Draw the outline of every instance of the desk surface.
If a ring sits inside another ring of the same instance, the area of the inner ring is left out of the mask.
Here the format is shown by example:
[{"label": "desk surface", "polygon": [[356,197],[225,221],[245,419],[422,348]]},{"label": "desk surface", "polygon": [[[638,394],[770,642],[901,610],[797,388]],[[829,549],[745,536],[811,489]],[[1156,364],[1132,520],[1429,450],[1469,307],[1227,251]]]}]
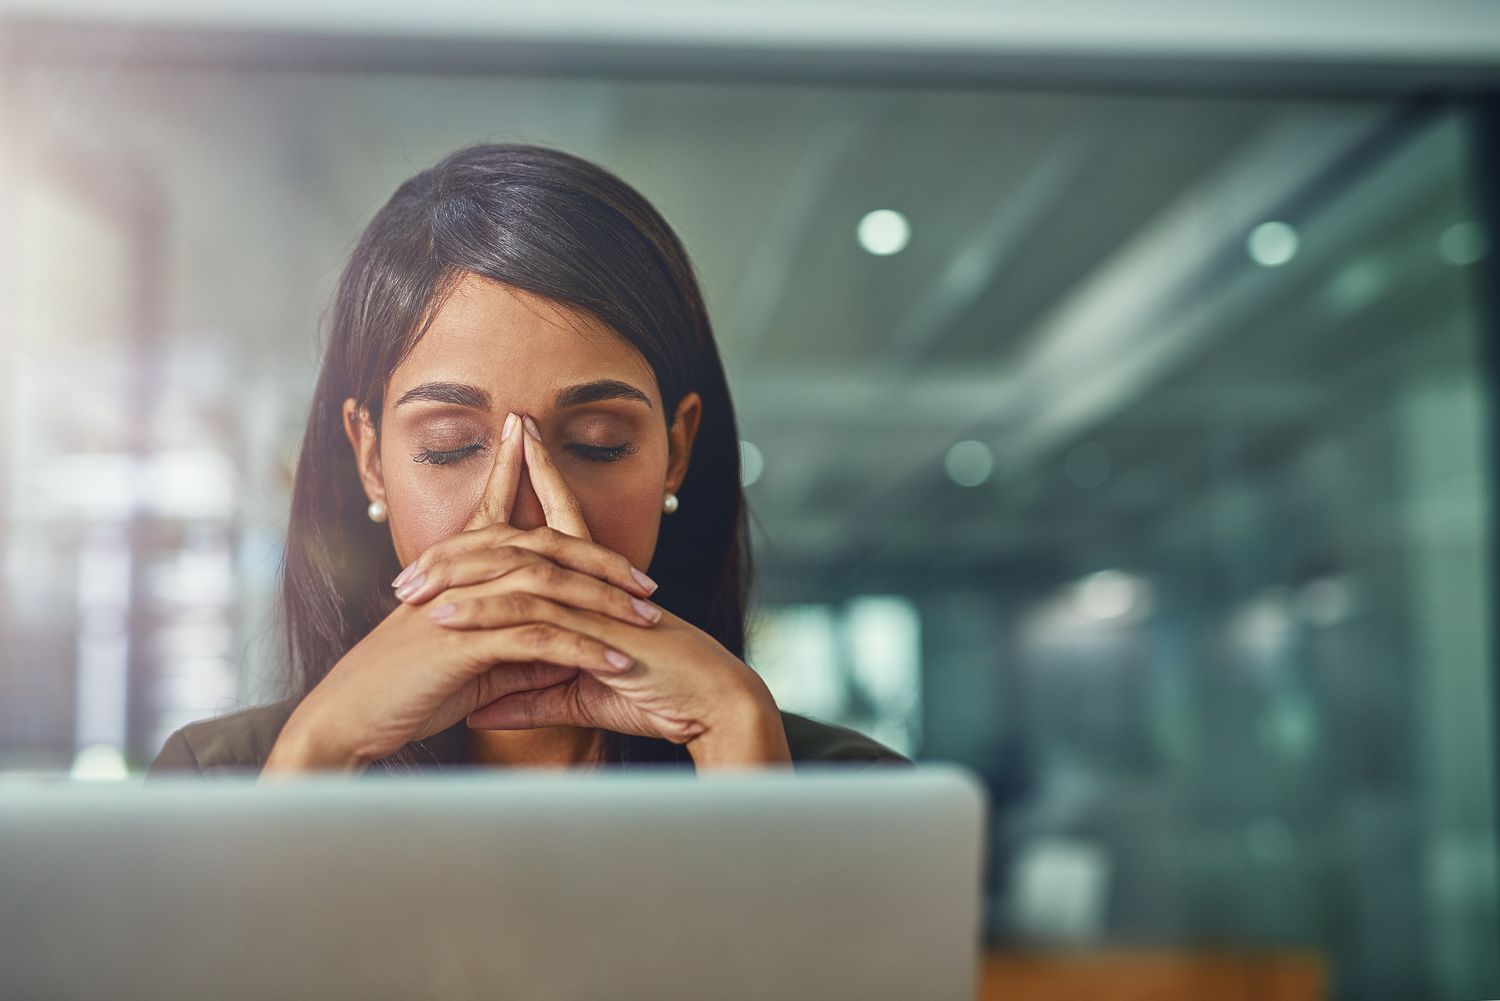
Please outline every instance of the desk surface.
[{"label": "desk surface", "polygon": [[1226,952],[1200,953],[1159,950],[1021,950],[988,952],[982,962],[979,1001],[1180,1001],[1320,1001],[1328,996],[1328,962],[1318,952]]}]

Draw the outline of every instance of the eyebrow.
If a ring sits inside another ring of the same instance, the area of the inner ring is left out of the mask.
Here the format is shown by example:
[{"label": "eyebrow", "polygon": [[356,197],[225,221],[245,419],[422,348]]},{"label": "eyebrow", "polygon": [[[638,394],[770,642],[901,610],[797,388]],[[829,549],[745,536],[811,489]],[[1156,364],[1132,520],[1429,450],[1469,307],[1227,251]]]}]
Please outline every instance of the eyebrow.
[{"label": "eyebrow", "polygon": [[[408,403],[422,401],[451,404],[472,409],[491,410],[492,402],[489,393],[479,386],[445,381],[431,381],[419,385],[404,393],[394,404],[393,409]],[[650,399],[642,390],[619,380],[605,379],[567,387],[557,393],[554,402],[557,408],[564,409],[602,401],[617,399],[633,400],[651,407]]]}]

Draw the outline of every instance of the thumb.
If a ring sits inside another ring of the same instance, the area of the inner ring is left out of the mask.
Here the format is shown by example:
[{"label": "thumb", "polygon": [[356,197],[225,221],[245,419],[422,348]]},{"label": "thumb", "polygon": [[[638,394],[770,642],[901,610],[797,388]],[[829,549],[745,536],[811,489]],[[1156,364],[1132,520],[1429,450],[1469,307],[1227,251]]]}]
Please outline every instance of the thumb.
[{"label": "thumb", "polygon": [[495,450],[493,464],[473,512],[465,525],[466,530],[481,528],[496,524],[508,524],[518,487],[523,458],[519,418],[513,414],[508,414],[499,445]]},{"label": "thumb", "polygon": [[548,687],[516,692],[504,696],[470,713],[467,718],[468,726],[474,729],[518,730],[562,725],[590,726],[590,722],[578,718],[577,702],[569,688],[577,682],[575,678]]}]

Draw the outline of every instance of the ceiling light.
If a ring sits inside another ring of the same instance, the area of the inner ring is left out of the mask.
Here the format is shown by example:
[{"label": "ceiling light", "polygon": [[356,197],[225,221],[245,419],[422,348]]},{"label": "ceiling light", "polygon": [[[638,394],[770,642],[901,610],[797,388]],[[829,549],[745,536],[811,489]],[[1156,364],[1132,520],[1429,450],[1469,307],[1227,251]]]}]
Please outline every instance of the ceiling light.
[{"label": "ceiling light", "polygon": [[1344,268],[1328,285],[1324,293],[1327,303],[1341,313],[1354,313],[1377,299],[1387,282],[1387,268],[1376,259],[1364,259],[1352,263]]},{"label": "ceiling light", "polygon": [[1264,267],[1276,267],[1286,264],[1295,256],[1299,243],[1297,232],[1291,225],[1278,221],[1269,221],[1256,226],[1249,235],[1246,242],[1247,251],[1252,260]]},{"label": "ceiling light", "polygon": [[1488,241],[1484,230],[1477,222],[1465,221],[1448,226],[1439,237],[1438,250],[1443,259],[1449,263],[1458,266],[1466,266],[1477,262],[1484,257],[1488,250]]},{"label": "ceiling light", "polygon": [[945,468],[950,478],[957,484],[968,487],[978,486],[988,480],[994,468],[994,457],[988,446],[979,441],[967,440],[956,443],[950,448],[945,458]]},{"label": "ceiling light", "polygon": [[874,255],[885,256],[897,253],[906,247],[910,238],[910,224],[905,216],[893,210],[881,209],[867,213],[860,221],[857,228],[857,238],[863,249]]}]

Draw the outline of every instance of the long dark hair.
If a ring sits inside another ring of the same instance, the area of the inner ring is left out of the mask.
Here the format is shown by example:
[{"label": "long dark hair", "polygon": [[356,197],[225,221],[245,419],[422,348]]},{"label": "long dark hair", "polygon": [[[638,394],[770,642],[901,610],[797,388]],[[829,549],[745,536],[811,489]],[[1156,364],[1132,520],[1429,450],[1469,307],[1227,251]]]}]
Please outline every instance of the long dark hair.
[{"label": "long dark hair", "polygon": [[[463,147],[404,182],[367,225],[338,283],[330,331],[296,468],[280,587],[280,610],[286,643],[284,694],[300,700],[360,638],[397,606],[388,583],[401,569],[387,528],[369,520],[354,457],[342,429],[341,403],[351,396],[377,420],[390,375],[424,333],[457,281],[469,272],[587,311],[634,345],[656,376],[667,422],[686,392],[699,392],[704,405],[688,473],[678,492],[681,508],[664,519],[648,573],[661,584],[652,600],[707,632],[738,657],[744,657],[745,616],[752,571],[741,478],[739,437],[725,375],[692,263],[669,224],[639,192],[605,169],[576,155],[533,144],[501,143]],[[606,763],[689,761],[684,749],[670,741],[604,732]],[[416,741],[378,764],[402,769],[436,760],[430,745]]]}]

